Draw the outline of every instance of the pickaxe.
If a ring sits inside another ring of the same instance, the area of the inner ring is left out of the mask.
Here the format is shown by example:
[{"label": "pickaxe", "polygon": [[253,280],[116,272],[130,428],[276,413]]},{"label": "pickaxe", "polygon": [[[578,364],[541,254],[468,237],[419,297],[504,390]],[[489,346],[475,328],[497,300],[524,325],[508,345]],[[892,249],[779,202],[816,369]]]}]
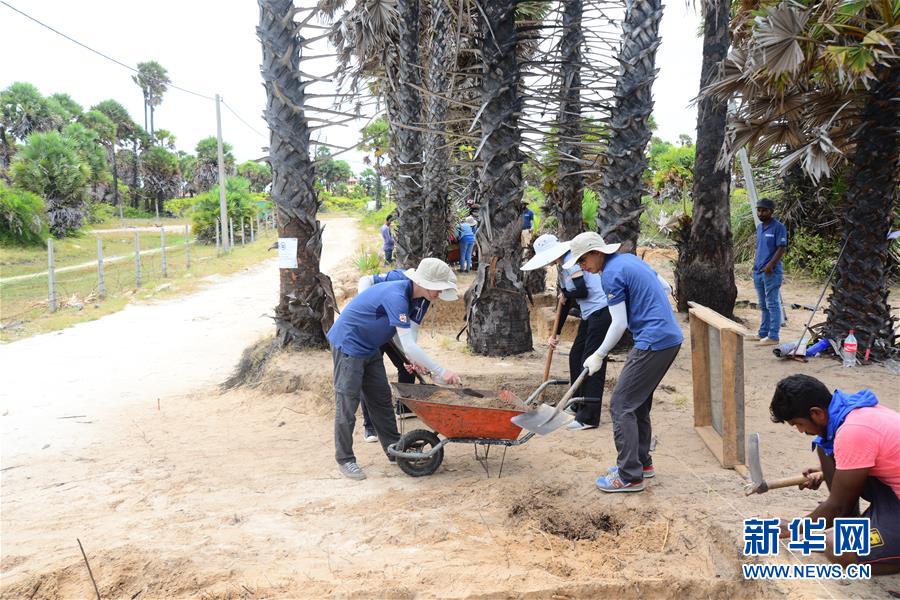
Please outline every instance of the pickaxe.
[{"label": "pickaxe", "polygon": [[747,495],[764,493],[772,489],[797,486],[809,480],[805,475],[784,478],[770,481],[766,481],[763,475],[759,453],[759,433],[753,433],[748,437],[747,454],[747,463],[751,478],[751,482],[746,484],[744,488]]}]

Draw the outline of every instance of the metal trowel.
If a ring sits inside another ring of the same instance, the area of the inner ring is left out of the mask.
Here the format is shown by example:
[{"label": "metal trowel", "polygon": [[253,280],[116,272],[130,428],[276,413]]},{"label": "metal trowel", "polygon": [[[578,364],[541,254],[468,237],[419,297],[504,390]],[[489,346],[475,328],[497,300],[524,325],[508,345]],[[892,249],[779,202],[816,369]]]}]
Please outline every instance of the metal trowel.
[{"label": "metal trowel", "polygon": [[554,407],[544,403],[539,406],[535,410],[512,417],[511,421],[522,428],[540,435],[546,435],[567,424],[572,421],[574,417],[562,411],[589,373],[586,367],[567,391],[561,400]]}]

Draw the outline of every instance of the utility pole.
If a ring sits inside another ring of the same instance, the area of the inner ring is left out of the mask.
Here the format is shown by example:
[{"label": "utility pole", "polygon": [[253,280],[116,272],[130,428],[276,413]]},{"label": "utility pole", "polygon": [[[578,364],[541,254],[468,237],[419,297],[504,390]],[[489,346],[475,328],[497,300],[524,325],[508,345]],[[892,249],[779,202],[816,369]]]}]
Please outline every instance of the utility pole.
[{"label": "utility pole", "polygon": [[220,104],[222,100],[217,93],[215,97],[216,103],[217,141],[218,171],[220,208],[221,237],[223,244],[223,252],[227,252],[230,250],[229,237],[227,232],[228,222],[225,188],[225,174],[222,133]]}]

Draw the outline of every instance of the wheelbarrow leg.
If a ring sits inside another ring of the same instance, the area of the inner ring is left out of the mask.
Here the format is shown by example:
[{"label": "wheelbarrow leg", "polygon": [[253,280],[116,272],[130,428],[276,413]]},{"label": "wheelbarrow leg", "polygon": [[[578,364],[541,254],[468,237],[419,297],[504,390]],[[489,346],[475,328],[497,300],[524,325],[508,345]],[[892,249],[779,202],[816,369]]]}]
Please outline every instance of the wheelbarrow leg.
[{"label": "wheelbarrow leg", "polygon": [[473,447],[474,445],[475,458],[482,466],[485,470],[487,478],[490,478],[489,468],[487,463],[490,449],[490,445],[486,445],[485,452],[483,457],[479,456],[478,449],[478,444],[474,442]]},{"label": "wheelbarrow leg", "polygon": [[501,463],[498,475],[498,480],[502,475],[502,471],[505,461],[505,457],[508,446],[504,446],[502,457],[501,459]]}]

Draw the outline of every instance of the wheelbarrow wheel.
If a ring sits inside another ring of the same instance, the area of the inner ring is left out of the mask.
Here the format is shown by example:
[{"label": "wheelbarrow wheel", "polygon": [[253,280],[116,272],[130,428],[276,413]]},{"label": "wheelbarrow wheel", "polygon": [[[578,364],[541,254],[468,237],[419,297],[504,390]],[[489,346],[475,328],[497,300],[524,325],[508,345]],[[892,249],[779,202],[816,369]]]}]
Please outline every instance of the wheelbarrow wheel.
[{"label": "wheelbarrow wheel", "polygon": [[[404,434],[397,443],[396,449],[403,452],[415,452],[424,453],[437,446],[440,442],[438,436],[430,430],[418,429]],[[442,447],[433,456],[420,459],[409,459],[397,456],[397,464],[403,472],[413,477],[420,477],[433,474],[439,467],[442,462],[444,454]]]}]

